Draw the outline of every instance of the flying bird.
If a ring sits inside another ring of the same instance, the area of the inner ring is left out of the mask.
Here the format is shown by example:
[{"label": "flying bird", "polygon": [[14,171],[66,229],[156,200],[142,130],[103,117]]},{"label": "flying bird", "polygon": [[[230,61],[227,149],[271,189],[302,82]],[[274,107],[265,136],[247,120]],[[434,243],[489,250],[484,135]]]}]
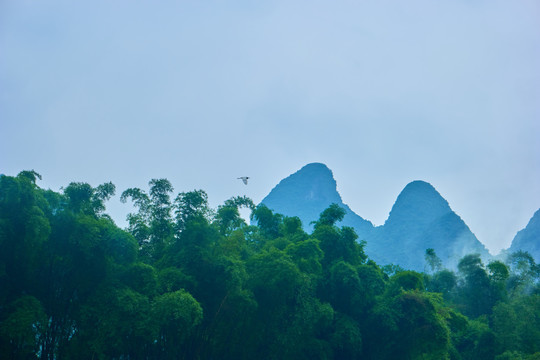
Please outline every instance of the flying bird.
[{"label": "flying bird", "polygon": [[248,183],[248,181],[249,177],[245,176],[243,177],[239,177],[236,179],[241,179],[246,186]]}]

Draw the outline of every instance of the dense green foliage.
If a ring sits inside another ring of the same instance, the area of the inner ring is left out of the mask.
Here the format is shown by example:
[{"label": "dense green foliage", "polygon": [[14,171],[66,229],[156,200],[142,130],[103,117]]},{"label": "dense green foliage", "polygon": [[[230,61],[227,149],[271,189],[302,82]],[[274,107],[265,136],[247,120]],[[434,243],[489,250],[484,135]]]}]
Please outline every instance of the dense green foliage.
[{"label": "dense green foliage", "polygon": [[[25,170],[16,177],[0,176],[0,359],[419,359],[540,359],[540,302],[539,267],[528,253],[513,253],[506,262],[497,261],[484,265],[478,255],[468,255],[462,259],[456,272],[443,268],[433,249],[426,250],[426,274],[406,270],[394,265],[381,267],[367,257],[352,228],[335,226],[346,213],[336,204],[323,211],[311,234],[304,232],[299,218],[279,215],[245,197],[232,198],[216,209],[210,209],[206,193],[200,190],[178,194],[173,200],[173,186],[165,179],[151,180],[149,192],[133,188],[123,192],[120,199],[133,202],[136,212],[128,216],[129,228],[121,231],[105,213],[105,201],[116,193],[111,182],[94,188],[84,183],[71,183],[60,193],[42,189],[36,185],[39,174]],[[251,208],[253,225],[248,225],[240,216],[239,207]]]}]

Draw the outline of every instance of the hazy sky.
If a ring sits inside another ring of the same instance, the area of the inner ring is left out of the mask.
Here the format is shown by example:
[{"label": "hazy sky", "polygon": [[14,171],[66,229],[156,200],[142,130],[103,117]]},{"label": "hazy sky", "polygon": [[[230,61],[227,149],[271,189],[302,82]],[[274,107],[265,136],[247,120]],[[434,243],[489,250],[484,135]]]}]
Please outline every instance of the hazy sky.
[{"label": "hazy sky", "polygon": [[[407,183],[418,178],[432,183],[492,253],[509,246],[516,232],[524,227],[540,205],[540,3],[536,0],[282,1],[144,1],[0,0],[0,172],[12,176],[24,169],[34,169],[43,176],[40,186],[57,190],[73,181],[84,181],[96,186],[109,180],[116,184],[118,195],[129,186],[145,188],[150,178],[169,178],[177,192],[202,188],[208,192],[213,207],[234,195],[248,195],[257,203],[282,179],[310,162],[322,162],[333,170],[342,199],[357,213],[377,225],[384,223],[397,196]],[[128,206],[120,204],[116,195],[108,210],[123,227]],[[247,187],[235,178],[246,175],[252,178]]]}]

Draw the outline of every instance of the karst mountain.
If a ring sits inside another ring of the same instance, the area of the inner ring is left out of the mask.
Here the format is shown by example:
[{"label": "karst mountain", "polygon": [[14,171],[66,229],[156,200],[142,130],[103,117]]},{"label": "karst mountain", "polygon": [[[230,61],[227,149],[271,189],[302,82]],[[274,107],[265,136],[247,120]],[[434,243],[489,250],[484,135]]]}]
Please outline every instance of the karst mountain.
[{"label": "karst mountain", "polygon": [[540,209],[535,212],[535,213],[528,223],[526,227],[517,233],[513,240],[508,252],[522,251],[526,251],[530,253],[538,264],[540,261]]},{"label": "karst mountain", "polygon": [[299,216],[307,232],[312,229],[311,223],[317,220],[321,212],[334,202],[347,212],[340,225],[353,227],[359,236],[359,240],[366,240],[365,250],[368,256],[380,264],[395,264],[407,269],[425,271],[425,250],[431,247],[446,266],[454,269],[461,257],[470,253],[479,253],[484,259],[490,256],[484,245],[478,240],[465,223],[451,208],[448,203],[431,184],[423,181],[414,181],[406,185],[394,204],[384,225],[375,227],[371,222],[354,213],[343,201],[337,190],[337,185],[331,170],[326,165],[319,163],[311,163],[281,181],[261,202],[275,212],[288,216]]}]

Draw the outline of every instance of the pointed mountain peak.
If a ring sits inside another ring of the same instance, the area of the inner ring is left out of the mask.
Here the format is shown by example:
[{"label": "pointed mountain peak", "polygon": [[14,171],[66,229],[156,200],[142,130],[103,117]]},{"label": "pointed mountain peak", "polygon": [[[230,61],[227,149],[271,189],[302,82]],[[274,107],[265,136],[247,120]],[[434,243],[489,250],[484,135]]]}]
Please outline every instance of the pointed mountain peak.
[{"label": "pointed mountain peak", "polygon": [[270,206],[277,198],[282,199],[285,195],[287,200],[329,203],[342,203],[341,197],[337,191],[337,185],[332,172],[325,164],[319,163],[311,163],[306,165],[296,172],[281,181],[269,194],[262,202]]},{"label": "pointed mountain peak", "polygon": [[538,209],[533,216],[529,221],[526,227],[518,232],[514,238],[510,247],[509,252],[513,252],[521,250],[529,252],[532,255],[536,262],[540,262],[540,209]]},{"label": "pointed mountain peak", "polygon": [[335,183],[332,172],[325,164],[321,163],[309,163],[303,167],[295,173],[289,176],[288,178],[295,177],[306,177],[315,180],[325,179]]},{"label": "pointed mountain peak", "polygon": [[365,238],[364,234],[370,231],[374,227],[371,223],[354,213],[342,200],[340,195],[337,190],[337,184],[332,172],[327,166],[321,163],[311,163],[306,165],[296,172],[279,182],[262,201],[267,207],[278,213],[288,216],[298,216],[302,221],[304,228],[308,230],[312,228],[310,223],[319,219],[320,213],[334,203],[345,209],[346,214],[342,223],[345,225],[355,227],[361,238]]},{"label": "pointed mountain peak", "polygon": [[385,224],[391,224],[397,220],[402,221],[427,223],[443,215],[452,211],[448,203],[430,183],[424,181],[416,180],[406,185],[398,197],[391,211],[388,219]]},{"label": "pointed mountain peak", "polygon": [[420,180],[415,180],[406,185],[400,194],[397,200],[401,199],[408,198],[419,196],[424,197],[428,197],[433,200],[447,202],[440,194],[430,183]]},{"label": "pointed mountain peak", "polygon": [[[379,254],[385,254],[380,261],[397,263],[406,268],[421,271],[424,265],[424,254],[427,248],[433,248],[446,266],[453,269],[464,255],[471,253],[479,253],[482,257],[487,259],[489,255],[488,251],[478,240],[465,223],[450,207],[448,203],[432,185],[424,181],[413,181],[406,186],[399,195],[393,207],[387,220],[380,230],[377,239],[380,243],[373,247],[373,253]],[[370,242],[368,238],[368,251]]]},{"label": "pointed mountain peak", "polygon": [[301,168],[298,172],[309,169],[312,169],[322,171],[331,172],[331,171],[325,164],[316,162],[311,163],[307,164]]},{"label": "pointed mountain peak", "polygon": [[407,184],[402,192],[413,191],[431,191],[436,192],[435,188],[428,182],[420,180],[415,180]]}]

